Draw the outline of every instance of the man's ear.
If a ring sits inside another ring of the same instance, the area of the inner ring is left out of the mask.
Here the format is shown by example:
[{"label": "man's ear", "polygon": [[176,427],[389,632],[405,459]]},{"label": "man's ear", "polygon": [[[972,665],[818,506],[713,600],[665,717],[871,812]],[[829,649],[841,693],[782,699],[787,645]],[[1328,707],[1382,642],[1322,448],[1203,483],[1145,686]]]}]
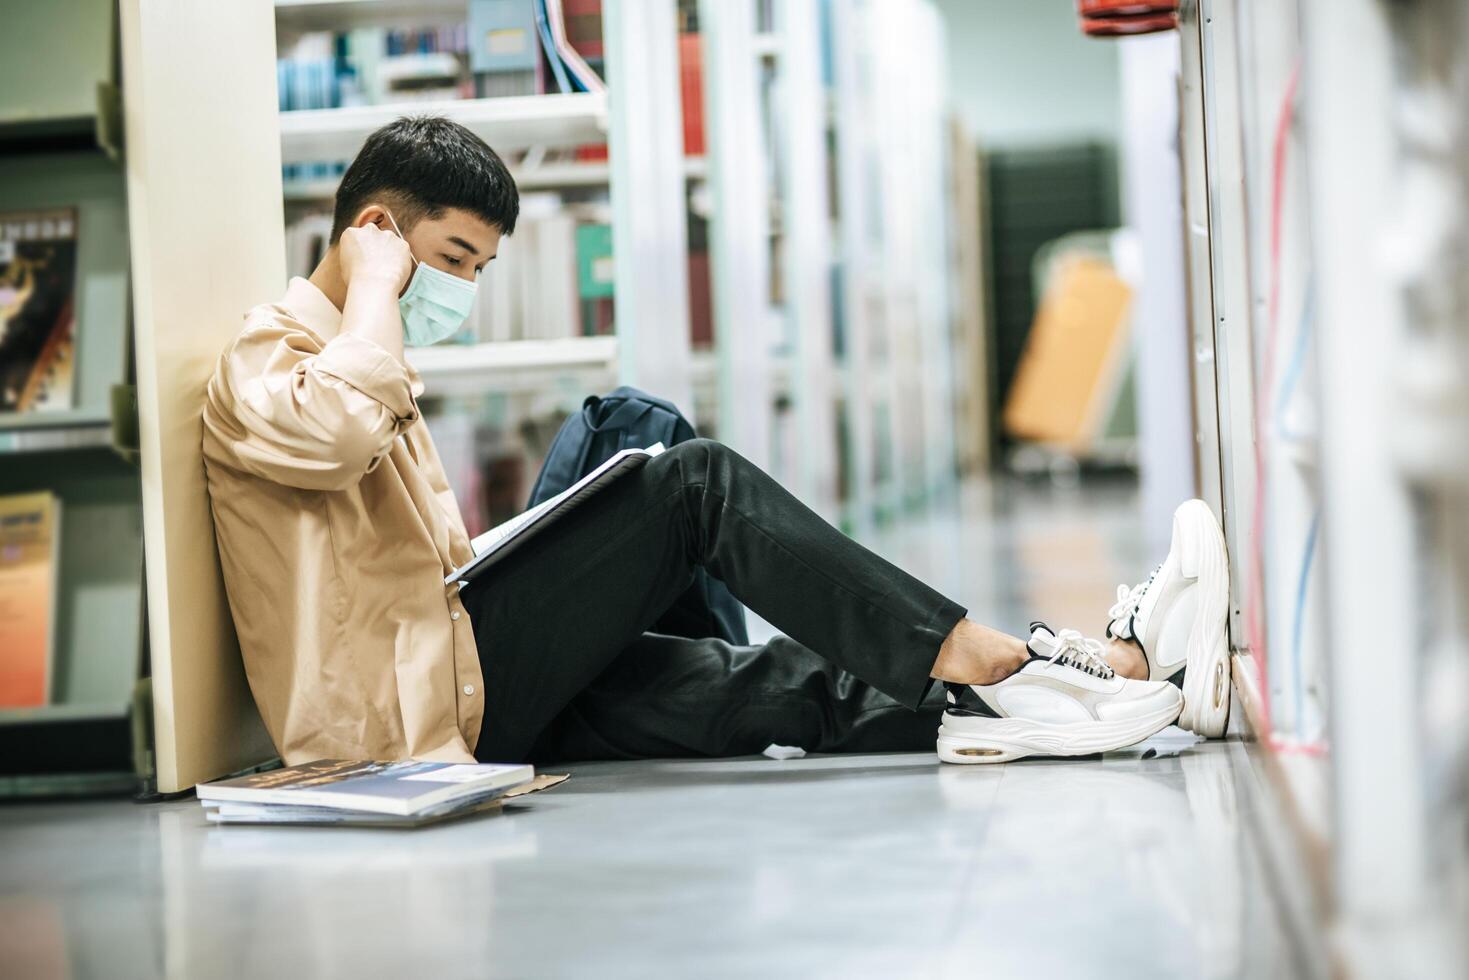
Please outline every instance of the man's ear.
[{"label": "man's ear", "polygon": [[392,231],[386,216],[386,211],[384,207],[374,203],[366,206],[360,211],[353,223],[353,227],[363,227],[369,224],[375,225],[385,231]]}]

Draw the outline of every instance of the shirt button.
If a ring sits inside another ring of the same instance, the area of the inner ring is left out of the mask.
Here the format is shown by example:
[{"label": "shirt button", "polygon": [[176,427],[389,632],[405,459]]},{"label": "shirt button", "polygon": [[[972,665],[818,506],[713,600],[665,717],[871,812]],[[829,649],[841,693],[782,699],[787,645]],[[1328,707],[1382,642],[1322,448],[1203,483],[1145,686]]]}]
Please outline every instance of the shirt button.
[{"label": "shirt button", "polygon": [[460,612],[456,610],[451,613],[451,620],[458,620],[460,617]]},{"label": "shirt button", "polygon": [[472,696],[475,691],[474,685],[464,685],[463,690],[464,695],[468,696]]}]

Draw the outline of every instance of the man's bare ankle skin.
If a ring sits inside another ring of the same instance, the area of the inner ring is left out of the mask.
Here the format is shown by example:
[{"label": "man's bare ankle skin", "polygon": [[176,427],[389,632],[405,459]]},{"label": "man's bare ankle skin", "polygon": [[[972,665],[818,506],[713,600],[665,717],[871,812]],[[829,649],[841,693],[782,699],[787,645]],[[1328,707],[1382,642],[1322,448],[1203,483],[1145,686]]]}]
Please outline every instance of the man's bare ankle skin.
[{"label": "man's bare ankle skin", "polygon": [[[959,622],[944,641],[930,676],[943,681],[968,684],[993,684],[1012,674],[1023,665],[1028,656],[1024,641],[976,623],[966,618]],[[1124,679],[1149,680],[1147,660],[1140,647],[1133,640],[1111,639],[1106,643],[1105,660]]]},{"label": "man's bare ankle skin", "polygon": [[956,625],[942,645],[931,674],[936,679],[955,683],[972,684],[993,684],[1011,675],[1023,665],[1028,656],[1025,644],[1022,640],[981,625],[965,618]]},{"label": "man's bare ankle skin", "polygon": [[1125,678],[1137,680],[1148,680],[1150,673],[1145,655],[1134,640],[1112,639],[1106,643],[1105,659],[1118,675]]}]

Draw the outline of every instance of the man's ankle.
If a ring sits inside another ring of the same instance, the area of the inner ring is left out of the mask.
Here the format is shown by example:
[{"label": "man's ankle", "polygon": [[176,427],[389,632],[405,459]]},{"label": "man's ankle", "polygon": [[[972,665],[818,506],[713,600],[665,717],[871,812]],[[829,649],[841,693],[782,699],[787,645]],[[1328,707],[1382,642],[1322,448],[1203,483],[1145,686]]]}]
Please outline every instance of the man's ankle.
[{"label": "man's ankle", "polygon": [[1146,656],[1134,640],[1114,638],[1107,643],[1105,657],[1107,662],[1119,676],[1129,679],[1140,680],[1150,680],[1150,672]]},{"label": "man's ankle", "polygon": [[965,619],[960,621],[943,643],[931,674],[933,678],[954,683],[986,685],[996,683],[1012,674],[1023,666],[1028,654],[1024,641]]}]

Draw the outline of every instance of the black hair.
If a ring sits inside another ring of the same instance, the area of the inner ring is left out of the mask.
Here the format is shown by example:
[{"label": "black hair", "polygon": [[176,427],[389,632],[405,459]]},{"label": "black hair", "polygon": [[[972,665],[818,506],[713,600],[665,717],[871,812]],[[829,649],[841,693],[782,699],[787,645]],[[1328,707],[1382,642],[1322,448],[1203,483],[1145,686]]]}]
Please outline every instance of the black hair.
[{"label": "black hair", "polygon": [[402,117],[372,133],[342,178],[336,194],[330,243],[334,244],[365,207],[378,202],[390,207],[403,232],[423,218],[439,218],[446,209],[457,208],[473,213],[508,236],[513,233],[519,209],[518,190],[503,160],[482,139],[460,124],[439,116]]}]

